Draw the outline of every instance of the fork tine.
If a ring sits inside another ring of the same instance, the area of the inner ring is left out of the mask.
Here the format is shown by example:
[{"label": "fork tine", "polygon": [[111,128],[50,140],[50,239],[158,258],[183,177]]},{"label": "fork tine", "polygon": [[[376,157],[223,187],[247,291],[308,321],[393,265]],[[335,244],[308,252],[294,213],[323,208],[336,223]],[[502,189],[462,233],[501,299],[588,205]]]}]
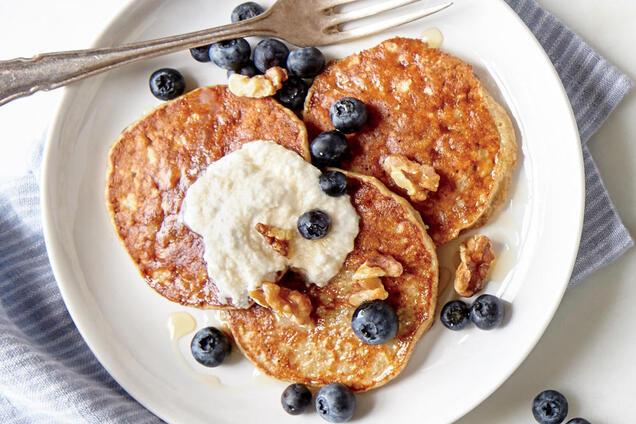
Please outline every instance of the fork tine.
[{"label": "fork tine", "polygon": [[344,13],[338,13],[331,19],[330,23],[333,25],[338,25],[343,23],[350,22],[369,17],[394,9],[424,0],[385,0],[384,2],[376,5]]},{"label": "fork tine", "polygon": [[423,10],[415,11],[411,13],[384,20],[380,23],[376,24],[371,24],[345,31],[337,31],[332,34],[332,41],[336,42],[363,37],[379,33],[391,28],[403,25],[437,13],[448,8],[453,5],[453,1]]}]

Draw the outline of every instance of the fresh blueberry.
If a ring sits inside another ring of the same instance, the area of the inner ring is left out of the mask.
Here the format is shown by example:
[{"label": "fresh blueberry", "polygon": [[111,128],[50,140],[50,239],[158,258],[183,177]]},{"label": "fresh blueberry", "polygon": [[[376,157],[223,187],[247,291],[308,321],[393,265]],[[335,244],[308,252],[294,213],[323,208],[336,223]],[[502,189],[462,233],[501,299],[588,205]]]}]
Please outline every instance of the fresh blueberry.
[{"label": "fresh blueberry", "polygon": [[565,424],[591,424],[588,420],[581,418],[574,418],[570,420]]},{"label": "fresh blueberry", "polygon": [[183,75],[177,70],[168,68],[164,68],[156,71],[152,74],[149,80],[150,89],[153,95],[157,98],[165,101],[175,99],[184,93],[186,85]]},{"label": "fresh blueberry", "polygon": [[443,325],[449,329],[456,331],[463,330],[469,322],[469,308],[466,303],[460,300],[447,302],[442,309],[440,318]]},{"label": "fresh blueberry", "polygon": [[194,359],[201,364],[207,367],[216,367],[222,364],[225,359],[231,352],[231,344],[226,335],[221,331],[213,327],[207,327],[198,331],[193,338],[191,344],[191,349]]},{"label": "fresh blueberry", "polygon": [[303,78],[312,78],[316,76],[321,72],[325,65],[325,58],[321,51],[314,47],[308,47],[295,50],[290,53],[287,60],[287,68],[291,74]]},{"label": "fresh blueberry", "polygon": [[351,420],[355,412],[356,406],[356,399],[351,390],[344,385],[339,383],[333,383],[322,387],[317,393],[315,401],[316,410],[320,417],[329,422],[336,423],[342,423]]},{"label": "fresh blueberry", "polygon": [[331,224],[331,220],[328,214],[320,210],[312,210],[305,213],[298,218],[297,224],[297,228],[302,237],[309,240],[314,240],[324,238],[329,232]]},{"label": "fresh blueberry", "polygon": [[304,412],[306,408],[310,405],[312,398],[312,394],[306,386],[302,384],[290,384],[283,392],[281,396],[281,403],[284,410],[291,415],[298,415]]},{"label": "fresh blueberry", "polygon": [[210,62],[210,57],[209,53],[210,45],[205,45],[207,46],[202,46],[189,49],[192,56],[196,61],[201,62]]},{"label": "fresh blueberry", "polygon": [[292,110],[300,110],[303,106],[308,92],[308,88],[304,81],[300,78],[295,77],[291,77],[283,83],[283,87],[276,93],[276,99],[284,106]]},{"label": "fresh blueberry", "polygon": [[537,395],[533,401],[533,405],[532,409],[535,420],[541,424],[559,424],[564,421],[568,413],[568,403],[565,397],[560,393],[554,390],[546,390]]},{"label": "fresh blueberry", "polygon": [[368,114],[366,105],[360,100],[350,97],[346,97],[339,100],[332,105],[330,109],[330,118],[335,128],[346,134],[354,133],[361,130],[367,122]]},{"label": "fresh blueberry", "polygon": [[209,50],[209,54],[211,61],[221,68],[229,70],[237,70],[242,68],[245,64],[249,62],[251,52],[251,48],[248,42],[242,38],[227,40],[212,44]]},{"label": "fresh blueberry", "polygon": [[318,166],[335,166],[345,155],[348,149],[348,145],[346,137],[341,133],[337,131],[332,131],[319,134],[310,144],[310,150],[313,163]]},{"label": "fresh blueberry", "polygon": [[470,319],[477,327],[483,330],[491,330],[500,326],[504,318],[504,303],[497,297],[492,295],[486,294],[478,297],[473,304],[470,310]]},{"label": "fresh blueberry", "polygon": [[232,74],[236,73],[250,77],[250,78],[256,75],[259,75],[260,73],[256,67],[254,66],[253,62],[250,61],[237,71],[233,70],[228,70],[227,73],[228,79]]},{"label": "fresh blueberry", "polygon": [[381,300],[375,300],[361,304],[355,311],[352,317],[352,328],[357,337],[364,343],[372,345],[377,345],[386,343],[396,336],[398,329],[398,318],[393,307],[386,302]]},{"label": "fresh blueberry", "polygon": [[256,17],[264,12],[264,8],[258,4],[254,2],[247,2],[237,6],[232,12],[231,17],[231,22],[234,23]]},{"label": "fresh blueberry", "polygon": [[280,41],[275,39],[265,39],[258,43],[255,49],[253,57],[255,65],[263,74],[270,68],[276,66],[285,67],[289,53],[288,47]]},{"label": "fresh blueberry", "polygon": [[338,197],[344,195],[347,190],[347,179],[345,175],[341,172],[337,171],[329,171],[320,175],[319,179],[319,183],[321,188],[323,192],[330,196],[334,197]]}]

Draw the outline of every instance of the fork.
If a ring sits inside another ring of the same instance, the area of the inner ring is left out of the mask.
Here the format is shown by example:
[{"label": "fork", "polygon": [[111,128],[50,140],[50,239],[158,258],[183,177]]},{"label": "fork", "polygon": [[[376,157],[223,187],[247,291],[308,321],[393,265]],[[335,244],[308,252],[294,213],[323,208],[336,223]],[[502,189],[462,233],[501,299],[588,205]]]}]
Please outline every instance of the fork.
[{"label": "fork", "polygon": [[115,47],[42,54],[29,59],[21,58],[0,62],[0,106],[15,99],[30,95],[40,90],[49,91],[71,83],[124,65],[186,49],[235,38],[254,36],[263,36],[279,38],[301,47],[331,45],[367,36],[429,16],[451,6],[452,2],[408,12],[374,23],[347,30],[342,28],[345,24],[381,14],[413,3],[423,3],[424,0],[385,0],[381,3],[348,11],[337,11],[338,7],[358,0],[277,0],[266,12],[254,18],[237,23],[185,34]]}]

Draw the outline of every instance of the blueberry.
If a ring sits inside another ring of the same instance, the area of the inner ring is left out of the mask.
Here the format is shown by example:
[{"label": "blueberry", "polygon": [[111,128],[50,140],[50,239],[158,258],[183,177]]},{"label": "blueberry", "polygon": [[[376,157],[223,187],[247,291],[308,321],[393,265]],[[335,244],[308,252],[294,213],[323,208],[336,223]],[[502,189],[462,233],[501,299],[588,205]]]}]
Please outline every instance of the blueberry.
[{"label": "blueberry", "polygon": [[588,420],[581,418],[574,418],[570,420],[565,424],[591,424]]},{"label": "blueberry", "polygon": [[332,105],[330,109],[330,118],[335,128],[346,134],[354,133],[362,129],[366,123],[368,118],[367,106],[360,100],[350,97],[346,97],[339,100]]},{"label": "blueberry", "polygon": [[568,412],[568,403],[565,397],[560,393],[554,390],[546,390],[537,395],[533,401],[533,405],[532,409],[535,420],[541,424],[561,424],[565,419]]},{"label": "blueberry", "polygon": [[334,197],[338,197],[344,195],[347,189],[347,179],[345,175],[341,172],[337,171],[329,171],[322,174],[319,178],[319,183],[321,188],[323,192],[330,196]]},{"label": "blueberry", "polygon": [[442,309],[440,318],[443,325],[449,329],[456,331],[463,330],[469,322],[469,309],[466,303],[460,300],[447,302]]},{"label": "blueberry", "polygon": [[249,62],[251,50],[249,43],[245,39],[239,38],[237,39],[227,40],[212,44],[209,50],[209,55],[212,62],[223,69],[232,70],[237,70],[242,68],[245,64]]},{"label": "blueberry", "polygon": [[383,344],[391,340],[396,336],[398,329],[398,318],[393,307],[386,302],[381,300],[375,300],[364,303],[357,307],[352,317],[352,328],[357,337],[365,344],[376,345]]},{"label": "blueberry", "polygon": [[291,415],[298,415],[304,412],[306,408],[310,405],[312,398],[312,394],[306,386],[302,384],[290,384],[283,392],[281,396],[281,403],[284,410]]},{"label": "blueberry", "polygon": [[320,417],[329,422],[336,423],[348,422],[354,415],[356,407],[356,399],[351,390],[344,385],[339,383],[333,383],[322,387],[317,393],[315,401],[316,410]]},{"label": "blueberry", "polygon": [[473,304],[470,310],[470,319],[477,327],[483,330],[491,330],[500,326],[504,318],[504,304],[500,299],[492,295],[486,294],[478,297]]},{"label": "blueberry", "polygon": [[227,73],[228,79],[232,74],[236,73],[250,77],[250,78],[256,75],[259,75],[260,73],[256,67],[254,65],[251,61],[245,64],[239,69],[237,71],[233,70],[228,70]]},{"label": "blueberry", "polygon": [[341,133],[337,131],[332,131],[319,134],[310,144],[310,150],[313,163],[318,166],[335,166],[345,155],[348,149],[348,145],[346,137]]},{"label": "blueberry", "polygon": [[164,68],[156,71],[152,74],[149,80],[150,89],[153,95],[157,98],[165,101],[177,98],[185,92],[185,80],[182,74],[177,70],[168,68]]},{"label": "blueberry", "polygon": [[295,50],[290,53],[287,60],[287,68],[291,74],[303,78],[312,78],[316,76],[321,72],[325,65],[325,58],[321,51],[314,47],[308,47]]},{"label": "blueberry", "polygon": [[276,66],[285,67],[289,53],[288,47],[280,41],[275,39],[265,39],[258,43],[254,51],[253,59],[256,67],[264,74],[269,68]]},{"label": "blueberry", "polygon": [[195,360],[206,367],[216,367],[222,364],[225,359],[231,352],[231,344],[227,336],[221,331],[213,327],[207,327],[198,331],[193,338],[191,344],[191,351]]},{"label": "blueberry", "polygon": [[253,18],[261,14],[265,11],[263,7],[258,4],[254,2],[247,2],[237,6],[232,12],[231,17],[231,22],[234,23],[245,20]]},{"label": "blueberry", "polygon": [[292,110],[300,110],[303,106],[308,92],[308,88],[306,84],[302,79],[295,77],[291,77],[283,83],[283,87],[277,92],[276,99],[284,106]]},{"label": "blueberry", "polygon": [[192,56],[196,61],[201,62],[210,62],[210,57],[209,53],[210,45],[205,45],[207,46],[202,46],[189,49]]},{"label": "blueberry", "polygon": [[312,210],[305,213],[298,218],[297,224],[297,228],[302,237],[309,240],[314,240],[323,238],[328,234],[331,224],[331,220],[328,214],[320,210]]}]

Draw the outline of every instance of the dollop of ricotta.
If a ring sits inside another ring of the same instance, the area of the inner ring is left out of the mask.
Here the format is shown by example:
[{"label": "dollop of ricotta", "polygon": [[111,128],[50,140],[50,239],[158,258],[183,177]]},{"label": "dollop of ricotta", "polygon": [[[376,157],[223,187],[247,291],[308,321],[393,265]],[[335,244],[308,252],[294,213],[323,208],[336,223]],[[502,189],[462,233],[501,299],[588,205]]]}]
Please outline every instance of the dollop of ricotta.
[{"label": "dollop of ricotta", "polygon": [[[289,269],[299,272],[308,282],[322,287],[337,274],[354,245],[359,229],[359,218],[348,196],[330,197],[321,190],[319,183],[321,171],[306,161],[296,153],[270,141],[257,140],[244,144],[240,149],[225,156],[209,166],[187,191],[183,205],[183,218],[186,225],[203,238],[208,275],[218,289],[221,299],[238,307],[249,307],[249,292],[257,289],[265,282],[275,282]],[[304,213],[319,208],[331,217],[331,227],[327,236],[318,240],[305,240],[297,230],[297,218]],[[256,224],[263,224],[291,231],[290,251],[287,257],[276,252],[256,229]]]}]

